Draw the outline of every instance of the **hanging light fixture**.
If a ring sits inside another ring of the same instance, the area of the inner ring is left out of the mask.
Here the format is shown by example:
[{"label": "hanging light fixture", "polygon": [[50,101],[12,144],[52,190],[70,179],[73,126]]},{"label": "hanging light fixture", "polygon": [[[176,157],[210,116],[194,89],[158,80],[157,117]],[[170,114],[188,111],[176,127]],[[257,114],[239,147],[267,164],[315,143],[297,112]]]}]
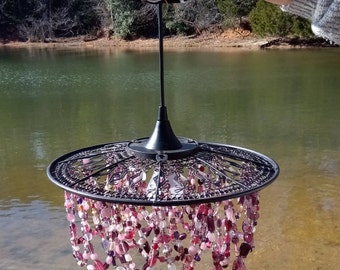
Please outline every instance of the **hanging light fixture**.
[{"label": "hanging light fixture", "polygon": [[[275,161],[266,156],[251,150],[229,145],[203,142],[175,136],[168,119],[164,96],[163,42],[162,23],[162,0],[151,0],[147,2],[158,5],[159,54],[161,95],[158,117],[153,133],[149,138],[144,138],[93,146],[75,151],[61,156],[51,163],[47,170],[49,179],[65,191],[65,205],[70,232],[73,254],[79,266],[86,266],[88,270],[103,270],[107,269],[126,270],[168,269],[172,270],[179,269],[192,270],[204,259],[217,270],[229,267],[235,270],[246,270],[244,260],[254,247],[254,234],[259,216],[259,191],[274,181],[279,173],[279,168]],[[169,3],[178,3],[184,1],[176,0],[163,1]]]}]

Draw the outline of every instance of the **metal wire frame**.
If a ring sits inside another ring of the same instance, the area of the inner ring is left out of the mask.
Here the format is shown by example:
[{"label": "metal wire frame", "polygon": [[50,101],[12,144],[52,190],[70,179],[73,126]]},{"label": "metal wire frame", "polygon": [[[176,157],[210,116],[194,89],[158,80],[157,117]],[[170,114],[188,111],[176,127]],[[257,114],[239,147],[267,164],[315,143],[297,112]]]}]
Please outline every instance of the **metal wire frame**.
[{"label": "metal wire frame", "polygon": [[177,159],[168,159],[163,157],[147,158],[140,157],[129,150],[128,145],[131,142],[125,141],[89,147],[69,153],[55,160],[48,168],[48,175],[52,182],[65,190],[82,196],[101,201],[138,205],[150,205],[157,206],[194,204],[220,201],[235,198],[261,190],[275,180],[279,173],[279,168],[275,161],[266,156],[251,150],[229,145],[206,143],[198,143],[198,149],[194,154]]}]

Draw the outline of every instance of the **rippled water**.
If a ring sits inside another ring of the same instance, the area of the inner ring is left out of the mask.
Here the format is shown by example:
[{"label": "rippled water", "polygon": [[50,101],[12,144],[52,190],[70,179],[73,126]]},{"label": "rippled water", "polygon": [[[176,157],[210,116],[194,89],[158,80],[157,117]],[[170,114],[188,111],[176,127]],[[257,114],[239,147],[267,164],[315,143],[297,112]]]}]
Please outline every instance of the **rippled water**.
[{"label": "rippled water", "polygon": [[[248,269],[339,269],[340,261],[340,105],[340,58],[338,49],[319,50],[200,52],[167,52],[165,56],[166,68],[166,100],[172,125],[177,135],[188,137],[199,140],[231,144],[256,150],[272,157],[279,163],[281,170],[280,178],[261,193],[261,216],[256,235],[256,249],[247,260]],[[46,166],[57,156],[81,147],[108,142],[149,136],[153,128],[159,100],[158,91],[158,60],[156,52],[141,52],[110,50],[67,51],[63,50],[11,49],[0,48],[0,180],[2,184],[0,191],[0,269],[77,269],[71,254],[68,237],[68,225],[64,217],[62,191],[49,182],[45,173]]]}]

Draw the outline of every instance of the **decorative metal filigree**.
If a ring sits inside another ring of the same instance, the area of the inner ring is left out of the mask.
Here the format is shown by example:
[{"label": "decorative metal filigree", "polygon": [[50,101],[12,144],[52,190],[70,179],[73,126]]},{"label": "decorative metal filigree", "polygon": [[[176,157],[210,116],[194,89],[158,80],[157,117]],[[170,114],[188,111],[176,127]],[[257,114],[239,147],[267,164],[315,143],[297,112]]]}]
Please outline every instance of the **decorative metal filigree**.
[{"label": "decorative metal filigree", "polygon": [[219,201],[238,197],[261,189],[271,183],[277,177],[279,170],[277,164],[269,158],[253,151],[233,146],[208,143],[198,143],[198,150],[192,155],[173,160],[161,159],[150,159],[137,156],[127,148],[128,142],[120,142],[96,146],[79,150],[68,154],[57,159],[50,165],[48,172],[52,181],[64,189],[76,194],[98,200],[116,203],[124,203],[136,205],[180,205]]}]

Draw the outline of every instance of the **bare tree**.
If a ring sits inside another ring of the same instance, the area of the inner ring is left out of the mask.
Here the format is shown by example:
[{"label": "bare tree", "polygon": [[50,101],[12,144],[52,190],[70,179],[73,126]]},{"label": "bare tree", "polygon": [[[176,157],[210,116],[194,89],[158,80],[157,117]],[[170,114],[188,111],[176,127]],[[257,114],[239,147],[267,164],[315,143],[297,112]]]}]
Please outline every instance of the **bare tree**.
[{"label": "bare tree", "polygon": [[101,26],[97,34],[98,37],[104,36],[108,38],[109,38],[113,31],[113,13],[112,8],[113,10],[112,4],[112,0],[92,0],[93,4],[94,4],[93,11],[96,14],[100,21],[100,26]]},{"label": "bare tree", "polygon": [[215,26],[220,25],[222,17],[218,11],[217,0],[191,0],[178,5],[174,5],[174,15],[172,19],[175,22],[181,22],[188,26],[189,26],[195,30],[196,34],[200,34],[203,31]]},{"label": "bare tree", "polygon": [[135,23],[136,31],[138,35],[145,36],[156,36],[157,34],[157,7],[158,6],[145,3],[143,3],[143,4],[140,8],[140,9],[135,11]]},{"label": "bare tree", "polygon": [[58,8],[52,9],[51,5],[51,1],[46,2],[42,0],[34,0],[34,8],[29,16],[28,16],[17,26],[18,30],[21,37],[31,42],[44,41],[48,41],[52,40],[55,36],[55,32],[63,33],[63,35],[73,34],[72,30],[77,24],[77,18],[72,18],[70,15],[70,11],[71,5],[73,1],[69,1],[67,5]]},{"label": "bare tree", "polygon": [[18,24],[17,28],[21,37],[22,38],[32,42],[43,41],[50,41],[55,38],[56,33],[65,36],[69,36],[74,34],[73,30],[78,24],[78,18],[75,16],[71,17],[71,13],[70,11],[75,0],[66,1],[66,5],[62,5],[59,7],[52,7],[52,0],[45,1],[43,0],[32,0],[32,6],[34,7],[28,15]]}]

